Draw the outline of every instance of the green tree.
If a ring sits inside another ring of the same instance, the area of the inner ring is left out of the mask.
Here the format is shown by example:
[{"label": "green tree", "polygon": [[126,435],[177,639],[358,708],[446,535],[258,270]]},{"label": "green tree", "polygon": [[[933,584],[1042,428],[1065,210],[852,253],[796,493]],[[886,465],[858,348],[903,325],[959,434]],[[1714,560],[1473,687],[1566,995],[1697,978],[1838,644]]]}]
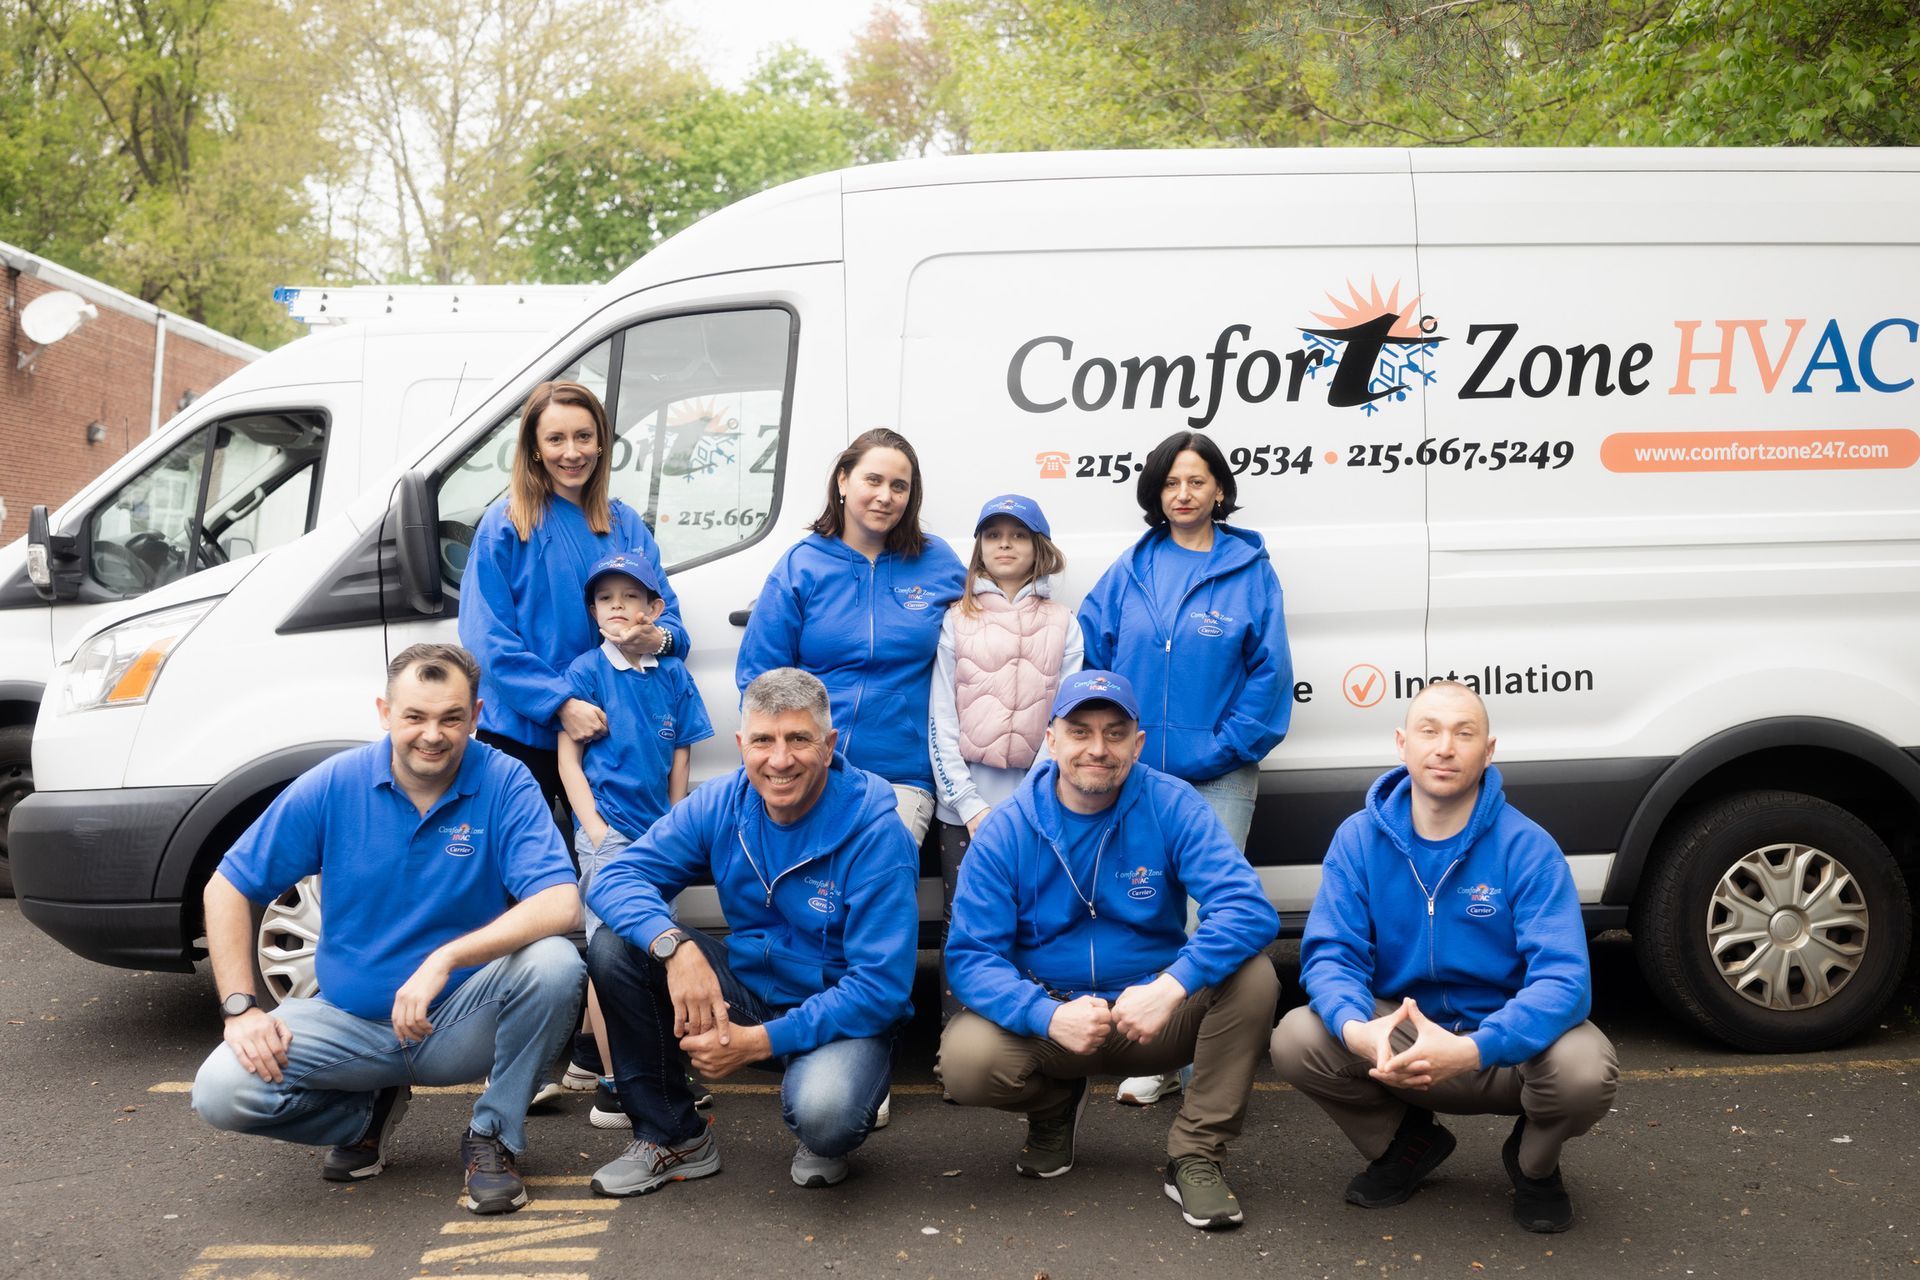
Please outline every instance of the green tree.
[{"label": "green tree", "polygon": [[538,279],[556,282],[605,280],[684,227],[735,200],[789,180],[895,155],[896,142],[845,100],[824,63],[797,48],[774,49],[741,91],[715,88],[689,73],[676,82],[603,86],[568,104],[560,126],[546,135],[535,149],[529,169],[537,197],[528,245]]},{"label": "green tree", "polygon": [[854,45],[847,58],[847,101],[893,138],[907,155],[959,154],[969,149],[967,123],[955,100],[952,63],[946,46],[926,25],[924,13],[883,3],[874,10],[867,24],[857,32]]}]

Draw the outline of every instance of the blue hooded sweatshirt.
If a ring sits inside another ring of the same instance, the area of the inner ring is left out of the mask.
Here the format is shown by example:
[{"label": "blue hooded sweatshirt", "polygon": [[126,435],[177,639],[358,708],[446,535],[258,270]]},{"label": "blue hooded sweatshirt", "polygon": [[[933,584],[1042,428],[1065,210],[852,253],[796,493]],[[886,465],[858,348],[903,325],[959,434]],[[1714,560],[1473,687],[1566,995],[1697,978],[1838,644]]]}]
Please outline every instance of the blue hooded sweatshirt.
[{"label": "blue hooded sweatshirt", "polygon": [[580,606],[591,566],[612,552],[629,551],[647,556],[661,584],[665,607],[657,625],[673,634],[671,654],[684,660],[690,641],[680,617],[676,593],[661,567],[659,550],[651,533],[632,507],[616,499],[610,503],[610,533],[595,535],[582,509],[563,499],[552,499],[527,541],[522,542],[508,516],[505,498],[488,508],[475,531],[460,594],[458,636],[480,665],[481,727],[538,749],[556,749],[559,708],[575,694],[566,675],[570,663],[602,642],[589,612]]},{"label": "blue hooded sweatshirt", "polygon": [[1078,612],[1085,643],[1084,668],[1112,670],[1127,677],[1139,696],[1147,743],[1143,759],[1165,772],[1195,782],[1210,780],[1262,759],[1285,737],[1293,704],[1293,673],[1284,619],[1282,590],[1260,534],[1216,523],[1214,550],[1196,582],[1179,601],[1155,599],[1153,559],[1172,543],[1166,528],[1150,530],[1110,567],[1084,599]]},{"label": "blue hooded sweatshirt", "polygon": [[[1008,804],[994,808],[972,841],[960,870],[946,952],[948,983],[965,1006],[1014,1033],[1044,1038],[1059,1000],[1094,994],[1107,999],[1166,972],[1191,993],[1226,980],[1278,934],[1278,918],[1255,873],[1191,785],[1137,762],[1127,776],[1089,863],[1069,867],[1055,760],[1038,764]],[[1187,937],[1187,898],[1200,902],[1199,927]]]},{"label": "blue hooded sweatshirt", "polygon": [[783,1014],[764,1024],[776,1059],[838,1040],[879,1036],[910,1016],[918,934],[917,853],[896,814],[895,794],[884,780],[851,766],[836,752],[821,796],[806,818],[809,848],[785,866],[769,865],[765,843],[769,819],[743,768],[702,785],[594,874],[587,894],[591,908],[626,941],[642,949],[675,924],[668,904],[684,887],[710,875],[731,931],[726,941],[730,968],[750,990]]},{"label": "blue hooded sweatshirt", "polygon": [[966,570],[944,541],[929,534],[921,556],[906,559],[885,551],[873,562],[840,540],[815,533],[795,544],[774,566],[753,609],[737,658],[736,679],[741,692],[764,671],[792,665],[818,676],[828,688],[838,748],[852,764],[894,783],[933,790],[928,731],[931,680],[942,621],[948,606],[959,598]]},{"label": "blue hooded sweatshirt", "polygon": [[1476,1041],[1484,1068],[1516,1065],[1538,1054],[1587,1017],[1591,1004],[1590,966],[1577,893],[1563,852],[1542,828],[1506,804],[1498,769],[1487,768],[1468,826],[1437,852],[1421,848],[1412,826],[1410,777],[1404,765],[1381,776],[1369,790],[1366,809],[1346,820],[1333,837],[1301,946],[1301,980],[1313,1008],[1337,1041],[1347,1020],[1375,1018],[1375,996],[1395,1001],[1411,995],[1431,1020]]}]

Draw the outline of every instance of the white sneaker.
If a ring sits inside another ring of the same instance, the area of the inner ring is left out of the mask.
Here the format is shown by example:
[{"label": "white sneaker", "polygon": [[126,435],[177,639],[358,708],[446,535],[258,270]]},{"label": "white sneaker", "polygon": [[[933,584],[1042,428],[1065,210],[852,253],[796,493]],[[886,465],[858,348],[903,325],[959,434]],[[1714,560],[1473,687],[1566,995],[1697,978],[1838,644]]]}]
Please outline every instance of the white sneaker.
[{"label": "white sneaker", "polygon": [[598,1086],[600,1077],[598,1073],[570,1061],[567,1066],[559,1082],[563,1089],[570,1091],[594,1091]]},{"label": "white sneaker", "polygon": [[1118,1088],[1115,1101],[1125,1105],[1144,1106],[1152,1105],[1166,1097],[1181,1091],[1183,1084],[1183,1073],[1178,1071],[1163,1074],[1132,1077],[1125,1079]]},{"label": "white sneaker", "polygon": [[799,1144],[790,1165],[790,1176],[795,1185],[808,1189],[818,1189],[833,1186],[845,1180],[849,1170],[848,1161],[843,1157],[823,1156],[813,1152],[803,1144]]},{"label": "white sneaker", "polygon": [[877,1110],[875,1119],[872,1127],[874,1131],[888,1127],[891,1117],[891,1096],[890,1092],[884,1096]]}]

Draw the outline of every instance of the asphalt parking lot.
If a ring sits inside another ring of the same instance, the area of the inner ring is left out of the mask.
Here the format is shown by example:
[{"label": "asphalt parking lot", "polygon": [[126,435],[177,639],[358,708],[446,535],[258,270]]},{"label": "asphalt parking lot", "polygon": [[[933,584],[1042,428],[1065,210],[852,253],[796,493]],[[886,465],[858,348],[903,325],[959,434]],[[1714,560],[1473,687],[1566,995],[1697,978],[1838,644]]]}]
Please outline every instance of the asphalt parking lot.
[{"label": "asphalt parking lot", "polygon": [[[8,1083],[0,1103],[0,1234],[6,1274],[218,1280],[343,1280],[358,1276],[571,1277],[755,1275],[1090,1277],[1181,1274],[1303,1276],[1482,1275],[1818,1277],[1920,1275],[1920,990],[1912,975],[1876,1031],[1836,1052],[1763,1058],[1730,1053],[1689,1033],[1656,1005],[1621,938],[1596,943],[1597,1022],[1617,1040],[1624,1076],[1615,1113],[1569,1149],[1565,1167],[1580,1219],[1566,1236],[1532,1237],[1511,1226],[1498,1152],[1508,1121],[1455,1119],[1460,1150],[1407,1206],[1374,1214],[1342,1205],[1339,1193],[1357,1158],[1313,1106],[1263,1071],[1229,1174],[1249,1217],[1242,1230],[1209,1236],[1187,1228],[1160,1190],[1167,1110],[1090,1104],[1075,1171],[1045,1184],[1013,1175],[1020,1120],[942,1105],[932,1079],[933,1023],[917,1023],[900,1051],[892,1126],[868,1142],[843,1187],[807,1193],[785,1179],[791,1148],[767,1076],[721,1086],[716,1113],[725,1166],[723,1175],[628,1202],[593,1198],[586,1179],[624,1140],[586,1125],[588,1095],[574,1095],[530,1124],[533,1204],[506,1218],[478,1219],[458,1209],[457,1139],[471,1092],[423,1094],[398,1132],[392,1166],[371,1183],[345,1188],[319,1180],[317,1151],[211,1132],[189,1112],[184,1087],[220,1034],[208,978],[104,969],[70,955],[26,924],[11,901],[0,903],[0,1038]],[[923,964],[923,1008],[934,1008],[931,968]]]}]

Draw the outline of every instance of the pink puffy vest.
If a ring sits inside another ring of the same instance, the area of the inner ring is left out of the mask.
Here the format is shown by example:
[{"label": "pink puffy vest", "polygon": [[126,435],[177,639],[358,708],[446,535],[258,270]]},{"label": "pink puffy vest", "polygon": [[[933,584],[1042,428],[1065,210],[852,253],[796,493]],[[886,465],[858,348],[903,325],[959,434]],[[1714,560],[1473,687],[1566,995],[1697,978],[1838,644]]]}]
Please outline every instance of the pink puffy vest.
[{"label": "pink puffy vest", "polygon": [[948,611],[954,625],[956,696],[960,751],[965,760],[999,768],[1025,768],[1032,764],[1043,739],[1049,712],[1058,686],[1068,627],[1076,624],[1073,614],[1060,604],[1031,589],[1013,603],[995,590],[977,591],[973,598],[980,611],[970,615],[956,604]]}]

